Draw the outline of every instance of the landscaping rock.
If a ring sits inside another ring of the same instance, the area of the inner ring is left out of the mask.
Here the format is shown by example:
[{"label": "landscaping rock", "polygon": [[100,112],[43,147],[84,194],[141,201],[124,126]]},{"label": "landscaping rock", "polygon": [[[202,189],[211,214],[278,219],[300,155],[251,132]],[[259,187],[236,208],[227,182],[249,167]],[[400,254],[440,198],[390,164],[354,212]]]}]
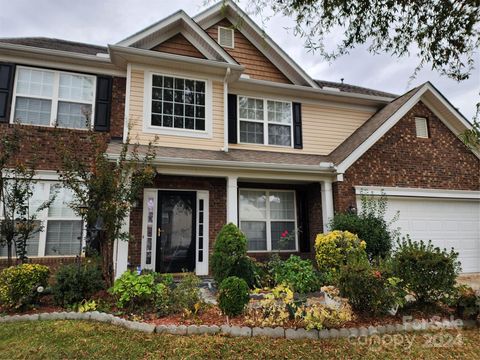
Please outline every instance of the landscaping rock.
[{"label": "landscaping rock", "polygon": [[385,334],[387,329],[386,330],[386,326],[381,325],[376,327],[377,329],[377,333],[381,335]]},{"label": "landscaping rock", "polygon": [[364,327],[360,327],[359,330],[359,336],[364,337],[365,337],[369,335],[368,329]]},{"label": "landscaping rock", "polygon": [[379,334],[378,333],[378,332],[377,328],[373,326],[369,326],[368,329],[368,335],[370,336]]},{"label": "landscaping rock", "polygon": [[166,325],[157,325],[155,328],[155,332],[159,334],[169,333],[168,332],[168,326]]},{"label": "landscaping rock", "polygon": [[126,327],[125,323],[126,323],[127,320],[124,319],[119,317],[114,317],[112,320],[112,324],[114,325]]},{"label": "landscaping rock", "polygon": [[350,328],[348,329],[350,334],[349,333],[349,337],[355,337],[353,338],[359,337],[359,330],[356,328]]},{"label": "landscaping rock", "polygon": [[191,325],[187,326],[187,335],[197,335],[202,334],[202,333],[199,326],[195,325]]},{"label": "landscaping rock", "polygon": [[252,330],[250,327],[246,327],[232,326],[222,325],[221,328],[221,332],[229,335],[235,337],[251,337],[252,335]]},{"label": "landscaping rock", "polygon": [[330,338],[330,331],[325,329],[324,330],[320,330],[319,333],[319,338],[322,339],[326,339]]},{"label": "landscaping rock", "polygon": [[339,330],[335,329],[331,329],[329,330],[330,334],[330,338],[335,338],[333,339],[340,337],[340,333]]},{"label": "landscaping rock", "polygon": [[254,327],[252,330],[252,336],[262,336],[274,338],[284,338],[285,336],[285,332],[284,328],[280,327],[272,328],[268,327],[262,328],[258,327]]},{"label": "landscaping rock", "polygon": [[105,314],[107,313],[92,312],[90,316],[90,319],[95,321],[108,323],[113,321],[113,315]]},{"label": "landscaping rock", "polygon": [[56,320],[60,319],[60,313],[56,312],[52,312],[50,313],[43,313],[39,314],[39,319],[42,320]]},{"label": "landscaping rock", "polygon": [[65,319],[68,320],[77,320],[78,318],[78,314],[75,312],[69,312],[65,313]]},{"label": "landscaping rock", "polygon": [[350,336],[350,332],[349,329],[345,328],[341,328],[339,331],[339,337],[344,338],[348,338]]},{"label": "landscaping rock", "polygon": [[386,325],[386,333],[388,334],[392,334],[396,332],[396,328],[395,325],[391,324],[387,324],[389,325]]},{"label": "landscaping rock", "polygon": [[187,326],[183,325],[175,326],[177,325],[168,325],[168,328],[167,333],[175,335],[187,335]]},{"label": "landscaping rock", "polygon": [[147,333],[153,333],[155,330],[155,325],[150,324],[141,322],[131,321],[125,321],[124,326],[129,329],[137,331],[139,331]]},{"label": "landscaping rock", "polygon": [[405,331],[405,327],[404,324],[396,324],[395,327],[396,332],[403,332]]},{"label": "landscaping rock", "polygon": [[199,327],[201,332],[205,334],[212,334],[212,335],[216,334],[220,332],[220,327],[215,325],[210,326],[204,325],[200,325]]},{"label": "landscaping rock", "polygon": [[318,330],[308,330],[301,328],[299,329],[286,329],[285,332],[285,337],[288,339],[317,339],[319,338],[319,334]]},{"label": "landscaping rock", "polygon": [[207,288],[201,287],[199,290],[200,296],[204,302],[208,304],[217,305],[217,302],[215,294],[209,289]]}]

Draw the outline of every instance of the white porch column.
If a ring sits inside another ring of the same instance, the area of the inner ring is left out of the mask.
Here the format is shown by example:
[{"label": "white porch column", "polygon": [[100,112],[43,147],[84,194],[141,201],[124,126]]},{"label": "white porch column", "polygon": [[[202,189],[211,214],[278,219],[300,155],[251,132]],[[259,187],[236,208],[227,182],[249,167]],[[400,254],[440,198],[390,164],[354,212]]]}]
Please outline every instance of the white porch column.
[{"label": "white porch column", "polygon": [[332,181],[328,180],[324,180],[326,181],[321,181],[321,196],[322,206],[323,224],[323,228],[324,232],[328,232],[328,223],[334,215],[333,195],[332,186]]},{"label": "white porch column", "polygon": [[[117,279],[127,270],[128,266],[128,241],[116,239],[114,245],[114,269],[115,279]],[[122,225],[122,232],[129,232],[130,214],[128,214],[125,218]]]},{"label": "white porch column", "polygon": [[235,176],[228,176],[227,179],[227,223],[233,223],[238,226],[238,189],[237,182],[238,178]]}]

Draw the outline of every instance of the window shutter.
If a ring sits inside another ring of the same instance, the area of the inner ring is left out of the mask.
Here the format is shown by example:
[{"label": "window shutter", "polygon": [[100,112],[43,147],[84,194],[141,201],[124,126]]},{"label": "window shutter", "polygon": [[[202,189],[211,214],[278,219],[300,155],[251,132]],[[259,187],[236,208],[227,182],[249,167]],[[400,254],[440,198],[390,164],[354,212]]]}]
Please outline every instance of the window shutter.
[{"label": "window shutter", "polygon": [[298,149],[302,149],[303,147],[302,134],[302,125],[301,104],[299,103],[295,103],[295,101],[292,105],[293,107],[293,114],[294,136],[294,148]]},{"label": "window shutter", "polygon": [[13,91],[13,87],[15,68],[15,64],[0,63],[0,123],[8,123],[10,114],[11,102],[12,95]]},{"label": "window shutter", "polygon": [[297,191],[298,204],[299,216],[298,223],[301,228],[301,232],[299,232],[299,248],[300,252],[304,253],[308,253],[311,251],[310,246],[309,217],[307,192],[302,190],[303,191]]},{"label": "window shutter", "polygon": [[98,76],[97,79],[96,100],[95,105],[94,130],[97,131],[106,132],[110,130],[111,101],[112,99],[112,77],[104,76]]},{"label": "window shutter", "polygon": [[232,94],[228,94],[228,139],[229,143],[233,143],[234,144],[238,143],[237,134],[237,99],[237,95]]}]

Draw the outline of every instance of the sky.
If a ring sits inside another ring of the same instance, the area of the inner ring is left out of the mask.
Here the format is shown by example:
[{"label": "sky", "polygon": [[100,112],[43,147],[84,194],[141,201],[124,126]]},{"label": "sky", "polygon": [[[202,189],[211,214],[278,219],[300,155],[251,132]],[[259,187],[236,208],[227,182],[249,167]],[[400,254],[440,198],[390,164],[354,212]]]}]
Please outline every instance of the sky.
[{"label": "sky", "polygon": [[[0,0],[0,37],[14,37],[41,36],[102,45],[113,44],[180,9],[193,16],[207,7],[204,0],[18,0]],[[292,20],[281,16],[276,16],[262,24],[259,16],[252,16],[277,43],[313,78],[339,82],[342,77],[346,83],[398,94],[402,94],[409,89],[426,81],[431,81],[469,121],[474,117],[475,105],[480,99],[480,52],[477,56],[476,68],[469,79],[460,83],[439,75],[425,67],[413,81],[409,80],[419,60],[413,56],[399,59],[386,54],[372,55],[363,47],[358,47],[346,55],[330,63],[325,61],[317,54],[308,52],[304,45],[303,40],[295,37],[291,29],[294,25]],[[334,35],[327,46],[334,46]],[[247,0],[241,0],[240,5],[245,5]]]}]

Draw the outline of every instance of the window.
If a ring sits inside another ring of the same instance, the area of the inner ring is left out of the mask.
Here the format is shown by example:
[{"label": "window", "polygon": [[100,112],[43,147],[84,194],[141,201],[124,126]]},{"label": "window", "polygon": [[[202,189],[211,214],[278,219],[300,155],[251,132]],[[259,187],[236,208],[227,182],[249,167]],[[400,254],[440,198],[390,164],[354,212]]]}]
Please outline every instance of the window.
[{"label": "window", "polygon": [[242,231],[246,234],[248,241],[248,251],[296,251],[297,247],[295,193],[294,191],[276,190],[261,190],[241,189],[239,205],[240,207],[240,226]]},{"label": "window", "polygon": [[279,101],[261,99],[238,96],[238,110],[240,143],[262,144],[292,147],[292,103]]},{"label": "window", "polygon": [[[51,195],[56,194],[55,199],[49,208],[37,213],[38,223],[44,225],[44,230],[33,235],[31,239],[27,242],[27,256],[31,257],[40,256],[67,256],[78,255],[80,250],[80,242],[79,238],[82,233],[82,220],[73,211],[68,205],[72,200],[72,194],[70,190],[62,187],[60,183],[48,181],[39,181],[34,186],[33,196],[30,201],[30,209],[35,209],[49,199]],[[0,257],[7,256],[7,252],[6,245],[0,248]]]},{"label": "window", "polygon": [[151,126],[156,127],[185,130],[205,131],[206,127],[206,81],[194,80],[176,77],[159,75],[153,74],[152,80],[151,119]]},{"label": "window", "polygon": [[234,29],[219,26],[218,29],[218,42],[222,47],[233,48],[234,48]]},{"label": "window", "polygon": [[429,138],[428,131],[427,119],[425,118],[416,117],[415,119],[416,131],[416,136],[419,138]]},{"label": "window", "polygon": [[12,121],[18,121],[23,124],[46,126],[55,126],[56,122],[59,127],[82,129],[88,128],[88,122],[92,123],[95,94],[96,77],[92,76],[24,67],[17,67],[13,116]]}]

